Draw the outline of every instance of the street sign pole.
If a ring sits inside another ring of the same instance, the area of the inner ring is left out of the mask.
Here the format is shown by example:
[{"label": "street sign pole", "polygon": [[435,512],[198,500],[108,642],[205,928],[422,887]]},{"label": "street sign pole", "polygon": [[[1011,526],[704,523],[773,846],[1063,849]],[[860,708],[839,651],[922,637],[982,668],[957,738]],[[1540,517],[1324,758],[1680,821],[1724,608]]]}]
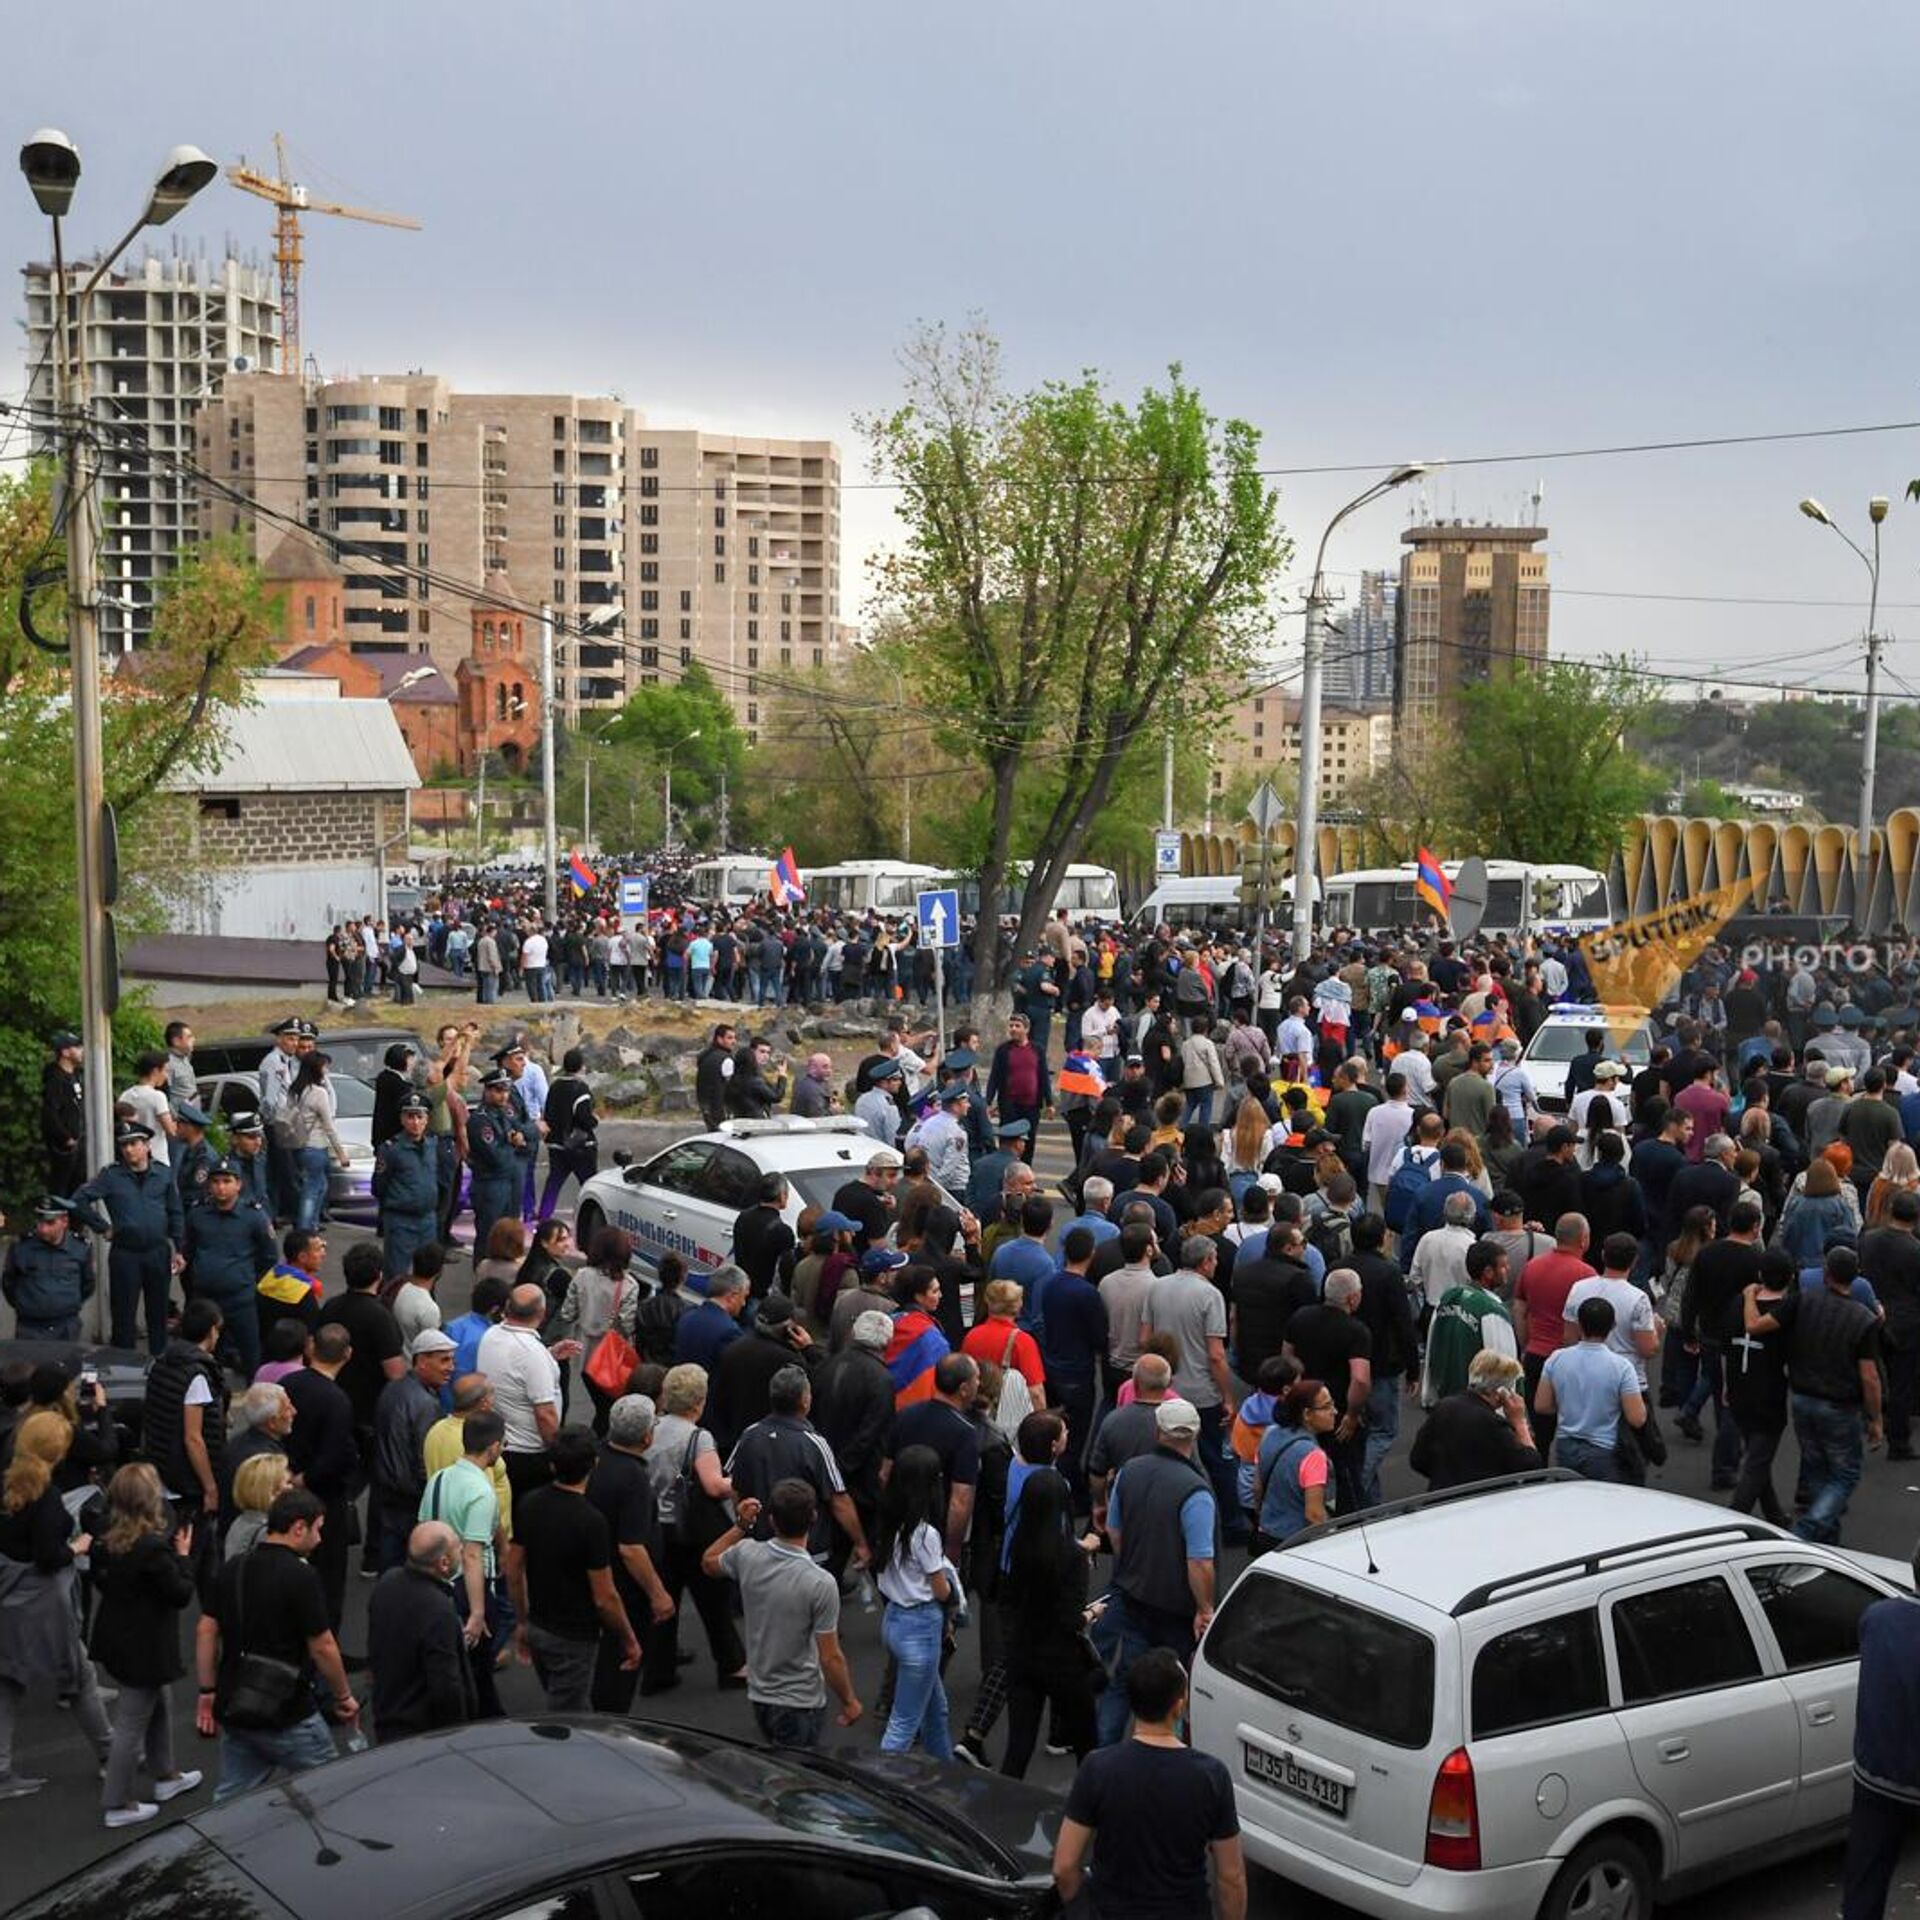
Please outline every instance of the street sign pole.
[{"label": "street sign pole", "polygon": [[959,930],[959,898],[957,889],[930,889],[916,894],[916,922],[919,940],[933,950],[935,973],[937,1036],[941,1056],[947,1051],[944,988],[944,953],[950,939],[957,941]]},{"label": "street sign pole", "polygon": [[937,1041],[939,1057],[944,1058],[947,1052],[947,1029],[944,993],[944,949],[936,946],[934,950],[934,961],[936,1004]]}]

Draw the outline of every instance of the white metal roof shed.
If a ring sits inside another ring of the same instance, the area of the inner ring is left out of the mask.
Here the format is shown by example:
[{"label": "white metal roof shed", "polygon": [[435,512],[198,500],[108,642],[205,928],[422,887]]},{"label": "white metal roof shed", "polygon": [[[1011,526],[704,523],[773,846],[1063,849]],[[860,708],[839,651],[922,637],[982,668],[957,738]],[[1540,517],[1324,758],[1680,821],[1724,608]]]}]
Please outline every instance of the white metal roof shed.
[{"label": "white metal roof shed", "polygon": [[204,777],[175,776],[168,784],[176,789],[211,794],[413,790],[422,783],[392,707],[384,700],[324,698],[304,701],[274,699],[232,712],[225,721],[225,748],[219,765]]}]

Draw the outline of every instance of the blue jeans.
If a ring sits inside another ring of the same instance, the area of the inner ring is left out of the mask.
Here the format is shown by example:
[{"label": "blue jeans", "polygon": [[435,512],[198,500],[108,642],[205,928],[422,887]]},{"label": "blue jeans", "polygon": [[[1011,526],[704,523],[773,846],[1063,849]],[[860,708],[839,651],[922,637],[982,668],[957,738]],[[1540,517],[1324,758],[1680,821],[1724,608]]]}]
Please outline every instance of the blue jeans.
[{"label": "blue jeans", "polygon": [[476,999],[478,1004],[496,1004],[498,996],[499,976],[497,972],[481,972],[476,975]]},{"label": "blue jeans", "polygon": [[1229,1543],[1244,1542],[1249,1530],[1247,1517],[1238,1500],[1237,1462],[1228,1448],[1228,1424],[1222,1406],[1199,1408],[1201,1425],[1195,1454],[1213,1486],[1223,1537]]},{"label": "blue jeans", "polygon": [[944,1634],[944,1609],[935,1601],[913,1606],[888,1604],[883,1623],[883,1642],[898,1664],[893,1708],[881,1744],[882,1752],[909,1752],[917,1739],[931,1757],[945,1761],[954,1758],[946,1698],[939,1670]]},{"label": "blue jeans", "polygon": [[317,1711],[284,1730],[236,1729],[222,1726],[221,1765],[213,1799],[218,1802],[265,1783],[277,1772],[297,1773],[327,1764],[338,1757],[332,1731]]},{"label": "blue jeans", "polygon": [[704,999],[708,997],[711,984],[711,969],[696,968],[691,970],[691,998]]},{"label": "blue jeans", "polygon": [[1790,1399],[1792,1419],[1802,1458],[1802,1476],[1811,1496],[1807,1510],[1792,1527],[1800,1538],[1837,1545],[1849,1500],[1862,1475],[1865,1434],[1862,1410],[1796,1392]]},{"label": "blue jeans", "polygon": [[329,1154],[324,1147],[307,1147],[296,1150],[297,1194],[294,1221],[296,1226],[310,1230],[318,1225],[325,1208],[328,1189]]},{"label": "blue jeans", "polygon": [[1168,1648],[1189,1667],[1196,1649],[1191,1611],[1172,1613],[1143,1606],[1116,1588],[1108,1590],[1108,1606],[1090,1634],[1110,1680],[1095,1704],[1099,1744],[1113,1746],[1125,1738],[1130,1715],[1124,1679],[1133,1662],[1152,1648]]},{"label": "blue jeans", "polygon": [[794,1748],[815,1748],[819,1746],[826,1720],[827,1707],[803,1708],[760,1702],[752,1702],[753,1715],[762,1736],[770,1746]]},{"label": "blue jeans", "polygon": [[1614,1449],[1598,1446],[1586,1440],[1561,1432],[1555,1441],[1555,1464],[1584,1478],[1617,1484],[1623,1479],[1617,1454]]},{"label": "blue jeans", "polygon": [[1369,1400],[1363,1459],[1362,1480],[1363,1499],[1368,1506],[1381,1504],[1382,1496],[1379,1475],[1381,1465],[1397,1439],[1400,1429],[1401,1407],[1404,1382],[1400,1375],[1375,1376]]}]

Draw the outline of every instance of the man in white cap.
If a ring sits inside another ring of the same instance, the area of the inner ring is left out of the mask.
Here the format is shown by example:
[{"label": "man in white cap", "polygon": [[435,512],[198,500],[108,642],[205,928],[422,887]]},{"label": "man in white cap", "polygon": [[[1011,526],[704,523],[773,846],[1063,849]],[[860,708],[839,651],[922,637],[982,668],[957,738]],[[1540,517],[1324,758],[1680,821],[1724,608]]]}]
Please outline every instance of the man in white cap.
[{"label": "man in white cap", "polygon": [[1608,1130],[1604,1117],[1597,1128],[1590,1114],[1596,1100],[1604,1099],[1611,1111],[1615,1130],[1623,1130],[1630,1119],[1629,1104],[1621,1089],[1625,1069],[1617,1060],[1603,1059],[1593,1067],[1594,1085],[1574,1096],[1569,1106],[1569,1120],[1583,1139],[1590,1141],[1595,1132]]},{"label": "man in white cap", "polygon": [[427,1435],[441,1416],[440,1393],[450,1383],[457,1344],[441,1328],[427,1328],[415,1336],[408,1349],[409,1371],[383,1386],[375,1408],[371,1516],[379,1547],[378,1564],[382,1571],[404,1564],[426,1484],[425,1446]]},{"label": "man in white cap", "polygon": [[1157,1444],[1152,1452],[1125,1461],[1107,1491],[1107,1529],[1115,1557],[1111,1617],[1100,1624],[1118,1647],[1109,1669],[1123,1684],[1109,1687],[1100,1699],[1099,1722],[1102,1744],[1113,1744],[1125,1735],[1127,1711],[1124,1690],[1125,1670],[1149,1648],[1166,1647],[1187,1665],[1213,1616],[1220,1545],[1219,1519],[1213,1484],[1195,1455],[1201,1426],[1199,1411],[1186,1399],[1163,1400],[1156,1412]]}]

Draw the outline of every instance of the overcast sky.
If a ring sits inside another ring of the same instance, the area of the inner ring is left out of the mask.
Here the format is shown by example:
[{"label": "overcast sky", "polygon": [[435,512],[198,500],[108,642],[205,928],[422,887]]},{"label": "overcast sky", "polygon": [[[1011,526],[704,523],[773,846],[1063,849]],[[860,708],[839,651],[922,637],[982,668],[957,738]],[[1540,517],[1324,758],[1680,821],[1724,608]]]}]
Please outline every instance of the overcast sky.
[{"label": "overcast sky", "polygon": [[[850,482],[866,477],[850,418],[897,395],[896,346],[919,319],[988,317],[1021,384],[1096,366],[1131,393],[1179,358],[1214,410],[1253,420],[1275,468],[1562,450],[1617,442],[1795,431],[1920,419],[1911,342],[1920,262],[1910,129],[1920,10],[1896,5],[1787,6],[1776,0],[1441,0],[1441,5],[989,0],[942,8],[843,0],[808,7],[345,0],[295,11],[204,0],[187,14],[82,2],[36,13],[32,53],[0,82],[18,133],[52,122],[80,144],[86,169],[71,231],[82,247],[119,231],[170,143],[263,161],[282,129],[314,194],[418,215],[419,235],[314,217],[307,226],[304,341],[327,375],[431,368],[470,388],[612,390],[662,424],[838,438]],[[1661,668],[1855,680],[1866,572],[1838,540],[1794,511],[1812,492],[1865,542],[1867,496],[1891,494],[1882,618],[1894,672],[1920,684],[1920,509],[1900,497],[1920,468],[1920,433],[1628,457],[1453,468],[1427,491],[1432,513],[1511,520],[1544,482],[1557,652],[1636,651]],[[164,239],[270,253],[271,210],[219,184]],[[1326,520],[1367,474],[1283,479],[1298,579]],[[1388,501],[1341,530],[1329,568],[1395,565],[1406,505]],[[888,495],[848,491],[846,612],[860,615],[863,555],[891,535]],[[13,263],[45,254],[44,230],[19,182],[0,193],[0,242]],[[1280,618],[1275,645],[1297,644],[1299,618]],[[23,384],[16,343],[0,386]]]}]

